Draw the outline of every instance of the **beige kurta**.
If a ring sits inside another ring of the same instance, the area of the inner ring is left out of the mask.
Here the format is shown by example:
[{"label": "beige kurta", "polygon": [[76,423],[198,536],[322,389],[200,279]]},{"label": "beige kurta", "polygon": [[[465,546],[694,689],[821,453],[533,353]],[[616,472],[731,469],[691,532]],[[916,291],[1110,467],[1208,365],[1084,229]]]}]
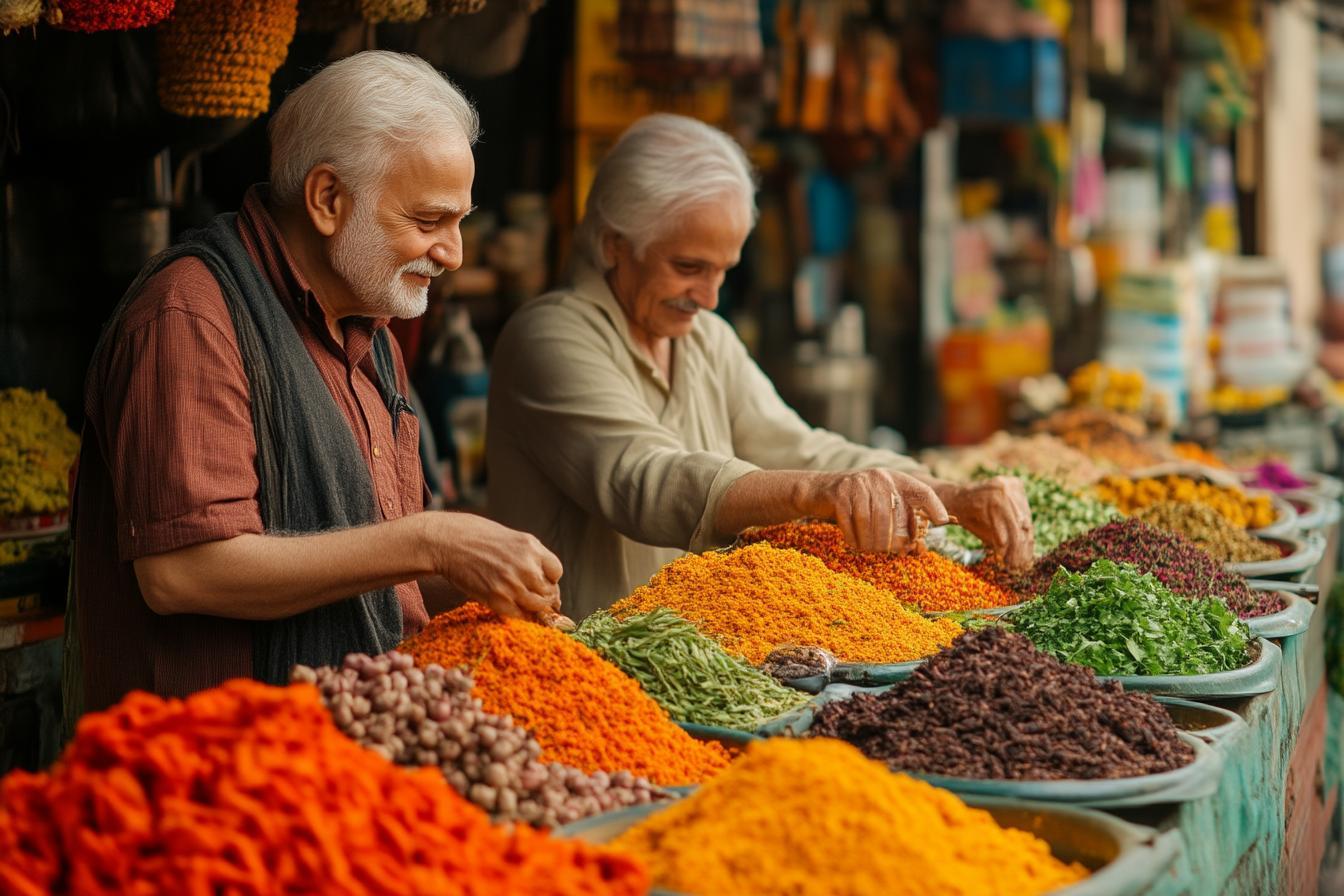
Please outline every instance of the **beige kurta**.
[{"label": "beige kurta", "polygon": [[910,458],[850,443],[836,434],[808,426],[784,402],[726,321],[712,312],[697,315],[693,332],[674,342],[671,387],[632,340],[622,311],[601,273],[579,262],[571,286],[540,297],[513,314],[494,352],[488,410],[489,515],[504,525],[531,532],[559,556],[565,570],[561,585],[565,612],[580,618],[623,597],[685,551],[704,551],[725,541],[713,526],[722,497],[736,479],[756,469],[838,470],[883,467],[902,470],[923,469]]}]

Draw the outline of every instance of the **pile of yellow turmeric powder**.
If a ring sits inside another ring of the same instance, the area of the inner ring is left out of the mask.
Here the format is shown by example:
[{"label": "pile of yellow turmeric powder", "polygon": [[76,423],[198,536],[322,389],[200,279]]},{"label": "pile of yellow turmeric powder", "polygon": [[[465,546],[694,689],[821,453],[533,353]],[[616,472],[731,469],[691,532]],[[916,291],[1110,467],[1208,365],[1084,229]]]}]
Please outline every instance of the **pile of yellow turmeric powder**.
[{"label": "pile of yellow turmeric powder", "polygon": [[752,744],[740,760],[687,798],[657,813],[610,844],[647,862],[656,887],[691,894],[752,893],[804,896],[840,893],[865,896],[1027,896],[1050,892],[1086,877],[1089,872],[1079,864],[1066,864],[1052,856],[1047,843],[1028,832],[999,826],[988,812],[968,807],[953,794],[904,775],[895,774],[841,741],[773,739]]},{"label": "pile of yellow turmeric powder", "polygon": [[667,606],[721,644],[727,651],[759,665],[776,646],[793,645],[823,648],[844,662],[891,663],[921,659],[939,651],[961,632],[961,626],[948,619],[929,620],[904,605],[890,593],[851,576],[830,570],[820,559],[758,542],[727,554],[715,552],[687,555],[663,567],[648,583],[614,605],[611,612],[619,619]]}]

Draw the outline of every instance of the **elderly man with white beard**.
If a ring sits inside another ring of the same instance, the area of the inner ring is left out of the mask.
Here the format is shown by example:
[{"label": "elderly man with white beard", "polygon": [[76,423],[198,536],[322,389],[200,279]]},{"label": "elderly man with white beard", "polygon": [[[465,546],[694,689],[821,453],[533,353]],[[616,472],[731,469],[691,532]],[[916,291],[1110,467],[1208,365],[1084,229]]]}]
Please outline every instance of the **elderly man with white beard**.
[{"label": "elderly man with white beard", "polygon": [[460,223],[470,210],[478,120],[469,102],[423,59],[369,51],[330,65],[288,96],[271,120],[271,182],[250,189],[238,214],[222,216],[149,263],[113,314],[92,360],[86,388],[86,425],[74,499],[74,572],[67,612],[66,717],[107,706],[134,688],[178,696],[238,675],[282,683],[294,664],[337,664],[349,652],[383,653],[424,625],[424,587],[464,593],[509,616],[548,614],[558,607],[559,561],[537,539],[474,515],[424,511],[425,489],[417,453],[418,423],[406,400],[407,372],[385,324],[424,313],[431,278],[462,263]]}]

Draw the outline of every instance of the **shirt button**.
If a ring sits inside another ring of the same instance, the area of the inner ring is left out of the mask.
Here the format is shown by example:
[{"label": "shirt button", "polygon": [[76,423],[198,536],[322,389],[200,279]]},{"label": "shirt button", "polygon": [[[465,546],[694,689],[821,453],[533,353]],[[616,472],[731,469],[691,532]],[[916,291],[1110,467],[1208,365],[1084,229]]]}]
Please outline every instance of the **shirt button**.
[{"label": "shirt button", "polygon": [[373,448],[372,453],[374,457],[381,457],[381,450],[379,446],[375,445]]},{"label": "shirt button", "polygon": [[388,513],[392,512],[392,501],[389,499],[383,499],[383,506]]}]

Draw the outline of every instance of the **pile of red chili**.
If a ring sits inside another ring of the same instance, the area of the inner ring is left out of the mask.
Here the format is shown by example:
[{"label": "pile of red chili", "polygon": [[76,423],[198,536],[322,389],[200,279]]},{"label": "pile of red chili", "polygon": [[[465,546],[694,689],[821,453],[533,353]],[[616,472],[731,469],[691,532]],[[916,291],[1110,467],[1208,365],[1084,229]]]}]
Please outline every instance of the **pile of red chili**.
[{"label": "pile of red chili", "polygon": [[436,768],[406,772],[343,736],[332,723],[315,688],[305,685],[277,688],[237,679],[178,701],[135,692],[109,710],[84,717],[73,741],[49,773],[14,772],[0,782],[0,891],[9,894],[289,893],[442,894],[640,894],[648,891],[648,874],[635,859],[576,841],[556,839],[525,826],[493,828],[484,813],[458,796]]},{"label": "pile of red chili", "polygon": [[904,556],[882,552],[863,553],[852,550],[847,544],[839,527],[833,523],[810,522],[783,524],[747,530],[740,539],[745,543],[766,542],[777,548],[793,549],[819,558],[833,571],[848,574],[894,594],[897,598],[931,612],[968,610],[999,607],[1019,602],[1017,596],[972,574],[953,561],[931,551],[923,551]]}]

